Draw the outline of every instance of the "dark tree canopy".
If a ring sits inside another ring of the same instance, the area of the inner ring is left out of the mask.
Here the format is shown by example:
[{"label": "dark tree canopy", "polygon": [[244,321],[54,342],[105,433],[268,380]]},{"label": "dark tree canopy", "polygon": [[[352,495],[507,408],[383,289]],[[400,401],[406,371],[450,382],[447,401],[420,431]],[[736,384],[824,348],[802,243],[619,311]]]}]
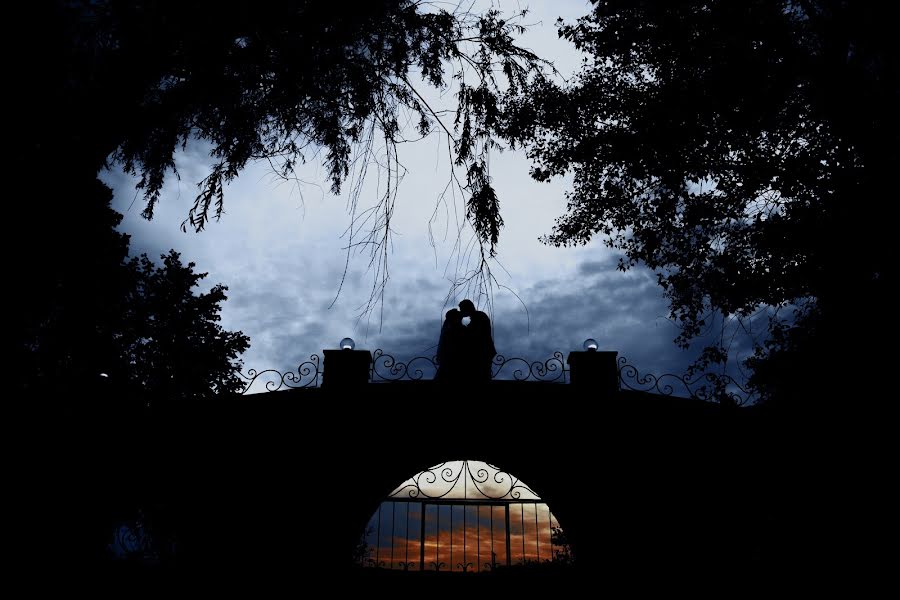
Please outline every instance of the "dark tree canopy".
[{"label": "dark tree canopy", "polygon": [[221,303],[227,299],[225,286],[216,285],[207,293],[196,293],[194,289],[207,274],[193,272],[194,262],[183,265],[177,252],[169,251],[158,267],[144,255],[122,263],[107,273],[112,279],[102,289],[90,288],[73,282],[62,292],[69,293],[84,292],[80,302],[75,299],[56,303],[54,316],[33,331],[28,343],[28,358],[33,367],[23,383],[25,387],[61,390],[74,385],[104,384],[122,395],[118,400],[140,399],[147,404],[169,403],[173,401],[208,399],[224,394],[240,392],[244,385],[238,374],[242,363],[238,358],[249,346],[249,338],[241,333],[224,330],[220,324]]},{"label": "dark tree canopy", "polygon": [[145,256],[131,259],[127,266],[132,281],[125,305],[122,331],[115,337],[120,350],[118,366],[131,385],[155,401],[192,400],[210,398],[223,394],[240,392],[245,382],[237,375],[241,365],[239,357],[249,346],[249,338],[239,331],[227,331],[219,324],[221,305],[226,299],[227,286],[217,284],[204,294],[194,291],[207,274],[194,272],[195,263],[182,264],[179,254],[173,250],[161,257],[162,265],[158,267]]},{"label": "dark tree canopy", "polygon": [[[466,168],[470,218],[480,238],[493,252],[501,221],[496,197],[490,189],[486,151],[494,144],[490,129],[496,122],[499,88],[518,89],[542,62],[530,52],[515,45],[512,35],[523,30],[518,17],[507,21],[495,9],[476,16],[458,8],[450,13],[439,4],[407,0],[372,1],[341,7],[317,1],[299,0],[290,2],[235,2],[224,8],[217,2],[165,3],[74,2],[56,3],[54,38],[45,58],[66,82],[62,89],[71,99],[59,121],[75,116],[90,132],[98,168],[108,156],[139,176],[146,202],[144,216],[152,217],[167,172],[175,168],[174,153],[193,139],[208,143],[213,163],[184,225],[201,230],[211,216],[220,217],[224,206],[224,187],[252,160],[268,160],[279,175],[291,178],[294,166],[312,157],[325,162],[334,193],[339,192],[352,167],[375,142],[388,145],[389,162],[396,161],[395,148],[413,123],[421,136],[440,126],[454,140],[449,150],[455,163]],[[456,121],[448,123],[424,99],[417,86],[447,87],[453,80],[458,87]]]},{"label": "dark tree canopy", "polygon": [[219,323],[222,303],[227,299],[225,285],[214,285],[208,293],[195,292],[206,273],[194,273],[194,263],[183,264],[174,250],[161,257],[162,266],[155,265],[145,256],[128,259],[128,236],[113,231],[121,217],[107,206],[112,193],[96,179],[92,190],[84,190],[82,212],[89,212],[94,220],[94,227],[58,231],[59,243],[67,243],[74,252],[82,238],[82,253],[75,252],[72,259],[58,255],[56,267],[37,274],[46,281],[47,295],[33,298],[35,305],[21,315],[22,333],[18,389],[40,394],[84,393],[82,388],[97,390],[98,385],[116,395],[110,399],[121,404],[135,399],[147,404],[204,399],[241,391],[244,383],[237,374],[242,364],[238,357],[249,347],[249,338],[242,333],[224,330]]},{"label": "dark tree canopy", "polygon": [[[677,341],[686,345],[707,327],[716,311],[743,325],[762,307],[800,308],[800,320],[773,315],[768,346],[761,342],[754,365],[809,333],[792,337],[790,329],[820,319],[822,311],[845,321],[844,329],[873,325],[857,318],[858,304],[886,291],[883,282],[892,261],[884,203],[896,196],[889,175],[898,158],[899,66],[888,14],[867,2],[765,0],[664,2],[596,1],[591,14],[560,28],[560,34],[587,55],[580,73],[565,86],[540,77],[524,93],[510,97],[506,135],[525,146],[534,161],[532,175],[540,181],[569,172],[575,177],[568,208],[544,242],[556,245],[581,244],[601,234],[610,246],[624,251],[623,269],[642,262],[656,271],[671,307],[671,316],[683,329]],[[707,349],[701,364],[727,360],[727,338]]]}]

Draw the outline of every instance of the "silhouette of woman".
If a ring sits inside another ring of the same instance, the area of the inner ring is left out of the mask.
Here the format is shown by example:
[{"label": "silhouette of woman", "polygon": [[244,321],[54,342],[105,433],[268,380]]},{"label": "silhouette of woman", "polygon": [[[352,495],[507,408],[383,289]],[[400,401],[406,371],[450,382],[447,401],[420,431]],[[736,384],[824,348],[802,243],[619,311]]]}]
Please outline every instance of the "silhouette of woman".
[{"label": "silhouette of woman", "polygon": [[468,325],[462,333],[463,344],[462,352],[465,356],[470,375],[469,379],[475,382],[487,382],[491,380],[491,371],[492,361],[497,352],[493,340],[490,319],[484,312],[476,310],[474,303],[468,299],[464,299],[459,304],[460,312],[463,318],[469,317],[470,321]]},{"label": "silhouette of woman", "polygon": [[436,374],[436,379],[445,382],[458,382],[461,376],[462,359],[461,354],[463,341],[462,336],[464,328],[462,324],[462,315],[458,309],[451,309],[446,313],[444,322],[441,329],[437,352],[438,370]]}]

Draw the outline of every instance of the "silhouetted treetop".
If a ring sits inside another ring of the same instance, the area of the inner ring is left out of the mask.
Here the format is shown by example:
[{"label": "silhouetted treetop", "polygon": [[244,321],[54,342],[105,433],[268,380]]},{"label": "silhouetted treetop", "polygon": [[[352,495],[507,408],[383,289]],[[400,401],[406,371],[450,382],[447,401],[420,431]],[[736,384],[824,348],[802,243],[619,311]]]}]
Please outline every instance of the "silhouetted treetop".
[{"label": "silhouetted treetop", "polygon": [[[185,223],[200,231],[211,216],[222,216],[225,186],[252,160],[268,159],[279,174],[291,178],[293,166],[315,156],[324,160],[335,194],[349,174],[356,146],[362,149],[376,141],[393,146],[402,140],[407,122],[412,120],[421,136],[440,125],[454,139],[451,152],[456,163],[467,168],[472,220],[481,239],[493,246],[497,241],[499,214],[487,174],[486,150],[495,144],[491,132],[496,120],[499,89],[518,89],[541,62],[533,53],[515,45],[512,34],[522,31],[521,14],[508,21],[493,9],[478,15],[459,8],[450,13],[439,4],[405,0],[388,0],[337,5],[310,0],[267,3],[158,3],[78,2],[64,4],[57,10],[71,40],[69,74],[73,92],[89,105],[98,127],[105,129],[103,152],[109,153],[129,171],[139,175],[146,202],[144,216],[152,217],[167,171],[175,168],[173,153],[194,138],[209,142],[214,161]],[[419,85],[445,88],[453,77],[458,83],[456,121],[446,124],[420,94]]]},{"label": "silhouetted treetop", "polygon": [[[570,172],[574,178],[567,211],[544,241],[556,245],[582,244],[599,234],[625,254],[620,269],[643,263],[655,270],[671,304],[671,317],[684,328],[677,341],[685,345],[709,326],[711,312],[747,318],[763,305],[847,303],[848,289],[863,295],[886,270],[889,260],[887,220],[872,219],[884,198],[894,195],[889,174],[898,157],[898,59],[888,14],[871,3],[784,0],[652,2],[612,0],[594,3],[593,11],[573,24],[561,25],[560,34],[588,57],[577,77],[564,85],[540,76],[524,93],[509,96],[504,121],[507,137],[526,146],[534,163],[532,175],[541,181]],[[717,362],[727,357],[727,339],[704,355]]]},{"label": "silhouetted treetop", "polygon": [[244,383],[238,374],[241,364],[239,357],[250,345],[248,337],[239,331],[227,331],[220,324],[221,305],[226,299],[227,286],[216,284],[206,293],[195,293],[195,289],[208,274],[194,272],[195,263],[182,264],[179,253],[173,250],[161,257],[163,265],[157,266],[145,255],[131,259],[127,266],[133,282],[126,300],[121,330],[115,339],[120,349],[121,375],[127,378],[131,386],[157,401],[185,400],[211,398],[223,394],[240,392]]},{"label": "silhouetted treetop", "polygon": [[194,272],[195,263],[183,264],[174,249],[161,257],[162,265],[156,265],[145,256],[128,259],[128,237],[112,229],[121,217],[109,208],[110,190],[96,179],[91,189],[83,190],[80,210],[93,216],[94,229],[72,229],[63,241],[75,252],[78,234],[89,239],[75,256],[78,260],[58,255],[53,269],[34,275],[45,280],[44,295],[25,296],[35,305],[18,315],[21,334],[16,375],[18,390],[55,393],[91,390],[102,396],[102,388],[114,395],[110,400],[121,403],[138,397],[149,403],[204,399],[241,391],[244,382],[237,373],[242,365],[239,357],[249,346],[249,338],[240,331],[226,331],[220,324],[222,304],[227,298],[225,285],[214,285],[207,293],[195,291],[207,274]]}]

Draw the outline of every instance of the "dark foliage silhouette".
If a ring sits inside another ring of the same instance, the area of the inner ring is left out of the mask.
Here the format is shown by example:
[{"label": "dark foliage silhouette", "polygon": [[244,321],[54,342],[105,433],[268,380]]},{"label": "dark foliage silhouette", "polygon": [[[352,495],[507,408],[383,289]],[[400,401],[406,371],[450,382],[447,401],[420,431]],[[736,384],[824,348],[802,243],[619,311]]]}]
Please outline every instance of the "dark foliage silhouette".
[{"label": "dark foliage silhouette", "polygon": [[[676,341],[683,346],[711,327],[722,327],[720,341],[706,349],[696,367],[727,361],[730,335],[751,327],[754,315],[768,323],[768,342],[757,341],[754,383],[774,395],[783,381],[783,366],[818,345],[801,341],[813,335],[825,344],[808,363],[822,370],[835,344],[870,347],[877,319],[859,314],[861,302],[872,316],[887,308],[885,280],[892,264],[890,247],[892,219],[881,219],[883,201],[896,195],[890,174],[898,158],[898,54],[887,12],[868,2],[763,0],[736,2],[666,2],[597,1],[589,15],[560,27],[560,34],[589,57],[575,79],[563,86],[540,76],[524,93],[510,96],[505,122],[508,137],[526,145],[534,163],[532,175],[540,181],[568,173],[575,177],[567,211],[544,241],[556,245],[582,244],[601,234],[611,247],[624,251],[621,270],[642,263],[654,269],[671,306],[671,319],[683,328]],[[816,369],[793,375],[808,381]]]},{"label": "dark foliage silhouette", "polygon": [[571,564],[574,559],[570,545],[563,529],[559,527],[553,527],[551,531],[551,542],[554,547],[554,555],[553,559],[563,564]]},{"label": "dark foliage silhouette", "polygon": [[372,549],[367,541],[368,537],[372,535],[373,531],[371,528],[367,528],[361,535],[353,551],[352,559],[354,564],[358,564],[361,566],[365,566],[369,564],[370,557],[372,553]]},{"label": "dark foliage silhouette", "polygon": [[[57,213],[46,219],[42,229],[20,238],[18,250],[20,258],[11,262],[13,278],[21,287],[21,292],[10,297],[17,317],[15,324],[18,388],[27,390],[48,386],[70,387],[74,382],[94,381],[104,367],[109,368],[117,355],[113,341],[119,326],[116,320],[124,314],[126,297],[129,289],[129,275],[124,265],[128,251],[128,237],[114,230],[122,217],[109,208],[111,190],[93,178],[69,179],[69,192],[80,200],[76,203],[62,203]],[[48,193],[65,193],[63,186],[51,184]]]},{"label": "dark foliage silhouette", "polygon": [[[249,347],[249,338],[240,332],[225,331],[219,324],[221,305],[226,299],[226,286],[214,285],[208,293],[194,293],[206,273],[194,273],[194,263],[183,264],[174,250],[161,257],[162,265],[157,266],[145,255],[127,260],[128,238],[109,227],[121,218],[107,206],[104,213],[106,223],[97,220],[105,247],[93,249],[84,268],[60,269],[44,275],[54,284],[53,294],[27,318],[21,354],[20,389],[35,391],[62,389],[78,383],[146,399],[144,403],[209,398],[222,393],[238,392],[244,386],[236,371],[242,366],[237,357]],[[96,181],[95,190],[108,198],[109,190]]]},{"label": "dark foliage silhouette", "polygon": [[[360,185],[351,185],[352,248],[371,250],[376,281],[367,311],[377,303],[387,282],[387,248],[393,204],[402,169],[397,157],[397,144],[433,131],[447,136],[447,159],[468,173],[463,181],[452,176],[447,189],[464,198],[481,250],[481,265],[494,254],[501,223],[498,200],[491,187],[487,153],[498,146],[494,132],[501,89],[520,89],[530,73],[544,65],[537,56],[515,44],[513,36],[523,31],[523,13],[506,18],[493,9],[479,14],[410,0],[362,3],[346,10],[307,0],[279,3],[237,2],[224,9],[217,3],[199,2],[184,6],[158,2],[134,3],[79,1],[19,5],[11,16],[19,45],[30,49],[14,62],[18,82],[16,136],[21,163],[17,172],[19,182],[42,182],[39,202],[17,203],[11,220],[37,228],[33,239],[25,241],[19,281],[30,281],[21,308],[45,304],[53,289],[31,274],[50,269],[74,229],[99,227],[88,204],[97,172],[112,162],[139,176],[145,217],[151,218],[167,174],[176,174],[174,154],[194,140],[210,152],[211,163],[182,227],[200,230],[224,212],[225,188],[250,161],[268,161],[276,175],[297,182],[292,167],[310,160],[324,163],[333,192],[339,191],[357,162],[376,162],[389,183],[373,210],[356,210]],[[446,90],[452,83],[456,96],[456,114],[429,105],[421,93],[422,86]],[[52,164],[53,182],[47,182],[48,164]],[[48,162],[47,155],[66,158]]]},{"label": "dark foliage silhouette", "polygon": [[127,299],[122,332],[116,337],[121,349],[120,357],[128,362],[120,366],[122,375],[131,385],[155,401],[203,399],[240,391],[244,383],[237,374],[241,365],[238,358],[249,346],[249,338],[240,332],[225,331],[219,324],[221,305],[226,299],[226,287],[220,284],[213,286],[209,292],[196,294],[194,290],[207,274],[193,272],[194,263],[182,264],[178,253],[173,250],[161,257],[162,266],[157,266],[144,255],[129,262],[127,268],[134,281]]},{"label": "dark foliage silhouette", "polygon": [[209,143],[213,166],[199,185],[200,191],[184,225],[203,230],[210,217],[222,216],[225,186],[252,160],[266,159],[283,177],[293,177],[293,166],[315,156],[325,162],[333,191],[338,192],[349,173],[354,150],[383,138],[391,147],[403,139],[402,122],[412,116],[421,136],[445,124],[418,92],[417,85],[443,88],[452,79],[458,80],[458,110],[455,115],[452,153],[455,163],[467,166],[472,219],[480,238],[494,250],[500,223],[496,200],[490,189],[486,151],[495,144],[490,130],[496,120],[500,83],[494,76],[495,68],[511,89],[518,89],[541,63],[534,54],[515,45],[512,35],[523,30],[517,18],[505,19],[496,11],[475,14],[407,0],[396,2],[367,2],[345,11],[314,1],[265,4],[239,2],[222,11],[218,4],[203,2],[180,6],[154,2],[132,5],[110,2],[59,2],[43,19],[39,38],[53,36],[53,42],[37,60],[56,65],[60,80],[39,80],[48,93],[61,84],[73,102],[52,118],[64,122],[76,113],[95,143],[97,167],[109,156],[139,176],[146,203],[143,215],[152,217],[167,171],[175,168],[173,154],[193,138]]}]

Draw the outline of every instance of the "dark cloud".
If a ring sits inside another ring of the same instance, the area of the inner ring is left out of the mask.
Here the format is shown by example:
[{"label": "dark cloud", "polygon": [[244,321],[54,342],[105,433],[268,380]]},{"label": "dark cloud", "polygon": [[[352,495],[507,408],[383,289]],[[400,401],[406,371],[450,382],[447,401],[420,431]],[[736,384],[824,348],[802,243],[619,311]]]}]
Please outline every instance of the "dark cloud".
[{"label": "dark cloud", "polygon": [[619,258],[615,254],[610,254],[600,260],[585,260],[578,265],[578,274],[583,277],[588,277],[597,274],[607,274],[618,267]]}]

